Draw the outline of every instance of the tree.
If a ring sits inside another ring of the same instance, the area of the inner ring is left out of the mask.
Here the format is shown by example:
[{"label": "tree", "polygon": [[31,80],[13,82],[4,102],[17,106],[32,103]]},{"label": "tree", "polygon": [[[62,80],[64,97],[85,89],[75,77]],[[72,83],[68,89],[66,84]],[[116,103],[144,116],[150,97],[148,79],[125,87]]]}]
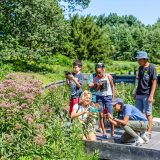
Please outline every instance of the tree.
[{"label": "tree", "polygon": [[57,0],[46,0],[48,1],[40,0],[5,0],[0,2],[0,24],[1,28],[0,29],[1,33],[0,52],[0,56],[4,59],[14,60],[18,59],[25,60],[37,60],[44,56],[53,54],[63,49],[63,45],[66,39],[66,35],[69,33],[67,28],[67,24],[62,13],[62,8],[61,10],[59,6]]},{"label": "tree", "polygon": [[74,11],[76,8],[76,6],[82,7],[82,9],[83,9],[87,8],[91,0],[58,0],[59,2],[63,2],[61,1],[66,2],[68,3],[68,7],[70,11]]},{"label": "tree", "polygon": [[110,45],[111,47],[111,42],[107,35],[105,34],[104,30],[100,29],[95,23],[94,21],[94,17],[88,16],[84,17],[84,16],[79,17],[78,15],[74,15],[74,16],[70,18],[71,29],[70,40],[70,44],[71,44],[73,48],[72,49],[74,50],[68,50],[68,55],[71,57],[77,58],[81,60],[91,60],[97,62],[101,61],[105,61],[108,57],[108,53],[109,54],[111,50]]}]

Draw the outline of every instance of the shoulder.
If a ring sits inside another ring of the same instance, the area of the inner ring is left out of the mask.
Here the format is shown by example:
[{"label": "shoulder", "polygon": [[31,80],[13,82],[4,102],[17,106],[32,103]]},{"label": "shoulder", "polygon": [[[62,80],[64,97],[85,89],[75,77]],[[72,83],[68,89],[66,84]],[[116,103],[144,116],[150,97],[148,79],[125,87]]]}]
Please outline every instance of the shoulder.
[{"label": "shoulder", "polygon": [[93,78],[93,82],[94,81],[101,79],[97,76]]},{"label": "shoulder", "polygon": [[82,78],[84,78],[84,74],[83,73],[79,73],[78,75],[77,73],[77,77]]},{"label": "shoulder", "polygon": [[113,78],[111,74],[107,73],[106,72],[106,77],[110,79],[108,80],[112,80]]},{"label": "shoulder", "polygon": [[155,70],[155,66],[154,65],[150,63],[149,66],[149,67],[151,70]]},{"label": "shoulder", "polygon": [[78,110],[79,106],[79,104],[75,104],[73,107],[73,109]]}]

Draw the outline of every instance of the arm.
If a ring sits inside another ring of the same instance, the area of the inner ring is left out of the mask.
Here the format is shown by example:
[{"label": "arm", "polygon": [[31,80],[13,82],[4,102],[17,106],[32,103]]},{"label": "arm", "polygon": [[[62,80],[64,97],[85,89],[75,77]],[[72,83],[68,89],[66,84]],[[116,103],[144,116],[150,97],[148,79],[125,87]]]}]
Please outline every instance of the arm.
[{"label": "arm", "polygon": [[98,84],[94,84],[94,90],[97,91],[101,88],[102,83],[100,81]]},{"label": "arm", "polygon": [[113,100],[115,96],[115,90],[113,81],[113,77],[110,75],[109,74],[109,79],[112,91],[112,96]]},{"label": "arm", "polygon": [[69,80],[73,80],[78,88],[81,88],[81,85],[75,77],[71,74],[69,75],[68,76]]},{"label": "arm", "polygon": [[152,80],[151,92],[148,99],[148,102],[151,103],[153,102],[153,98],[156,88],[156,82],[157,84],[156,80]]},{"label": "arm", "polygon": [[73,109],[71,115],[71,119],[77,118],[81,115],[88,113],[90,112],[88,111],[90,110],[86,109],[85,110],[81,112],[77,112],[77,106],[76,108],[77,104],[73,106]]},{"label": "arm", "polygon": [[129,116],[124,116],[124,119],[122,120],[115,118],[115,121],[121,125],[126,125],[127,124],[129,120]]},{"label": "arm", "polygon": [[66,78],[66,84],[69,85],[69,80],[70,79]]},{"label": "arm", "polygon": [[129,116],[124,116],[124,119],[123,120],[115,118],[113,118],[111,114],[108,113],[107,116],[108,121],[113,124],[115,125],[122,126],[127,124],[129,119]]}]

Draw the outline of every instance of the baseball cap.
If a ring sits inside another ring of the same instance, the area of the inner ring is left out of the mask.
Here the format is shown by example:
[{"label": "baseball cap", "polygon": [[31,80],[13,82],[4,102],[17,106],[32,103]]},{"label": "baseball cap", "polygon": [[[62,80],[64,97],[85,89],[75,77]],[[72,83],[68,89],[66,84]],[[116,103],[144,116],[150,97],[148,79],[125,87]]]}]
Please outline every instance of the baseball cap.
[{"label": "baseball cap", "polygon": [[137,54],[136,59],[148,59],[148,57],[147,52],[143,51],[138,51]]},{"label": "baseball cap", "polygon": [[113,105],[117,104],[118,103],[123,103],[123,100],[121,98],[117,98],[115,99],[110,103]]}]

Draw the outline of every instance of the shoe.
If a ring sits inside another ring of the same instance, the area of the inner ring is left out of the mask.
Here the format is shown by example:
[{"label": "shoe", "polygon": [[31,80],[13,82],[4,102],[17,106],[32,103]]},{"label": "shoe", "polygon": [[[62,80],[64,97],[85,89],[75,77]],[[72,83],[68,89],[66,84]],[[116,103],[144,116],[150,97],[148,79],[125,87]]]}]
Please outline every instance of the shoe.
[{"label": "shoe", "polygon": [[102,137],[103,139],[107,139],[107,135],[105,134],[103,134]]},{"label": "shoe", "polygon": [[145,144],[147,144],[149,142],[149,138],[146,134],[145,132],[143,133],[142,133],[140,137],[143,139]]},{"label": "shoe", "polygon": [[146,136],[150,139],[151,139],[151,133],[150,132],[146,132]]},{"label": "shoe", "polygon": [[107,140],[112,143],[114,143],[114,137],[112,136],[110,136]]},{"label": "shoe", "polygon": [[144,144],[144,140],[140,137],[139,136],[136,142],[136,146],[140,146]]}]

